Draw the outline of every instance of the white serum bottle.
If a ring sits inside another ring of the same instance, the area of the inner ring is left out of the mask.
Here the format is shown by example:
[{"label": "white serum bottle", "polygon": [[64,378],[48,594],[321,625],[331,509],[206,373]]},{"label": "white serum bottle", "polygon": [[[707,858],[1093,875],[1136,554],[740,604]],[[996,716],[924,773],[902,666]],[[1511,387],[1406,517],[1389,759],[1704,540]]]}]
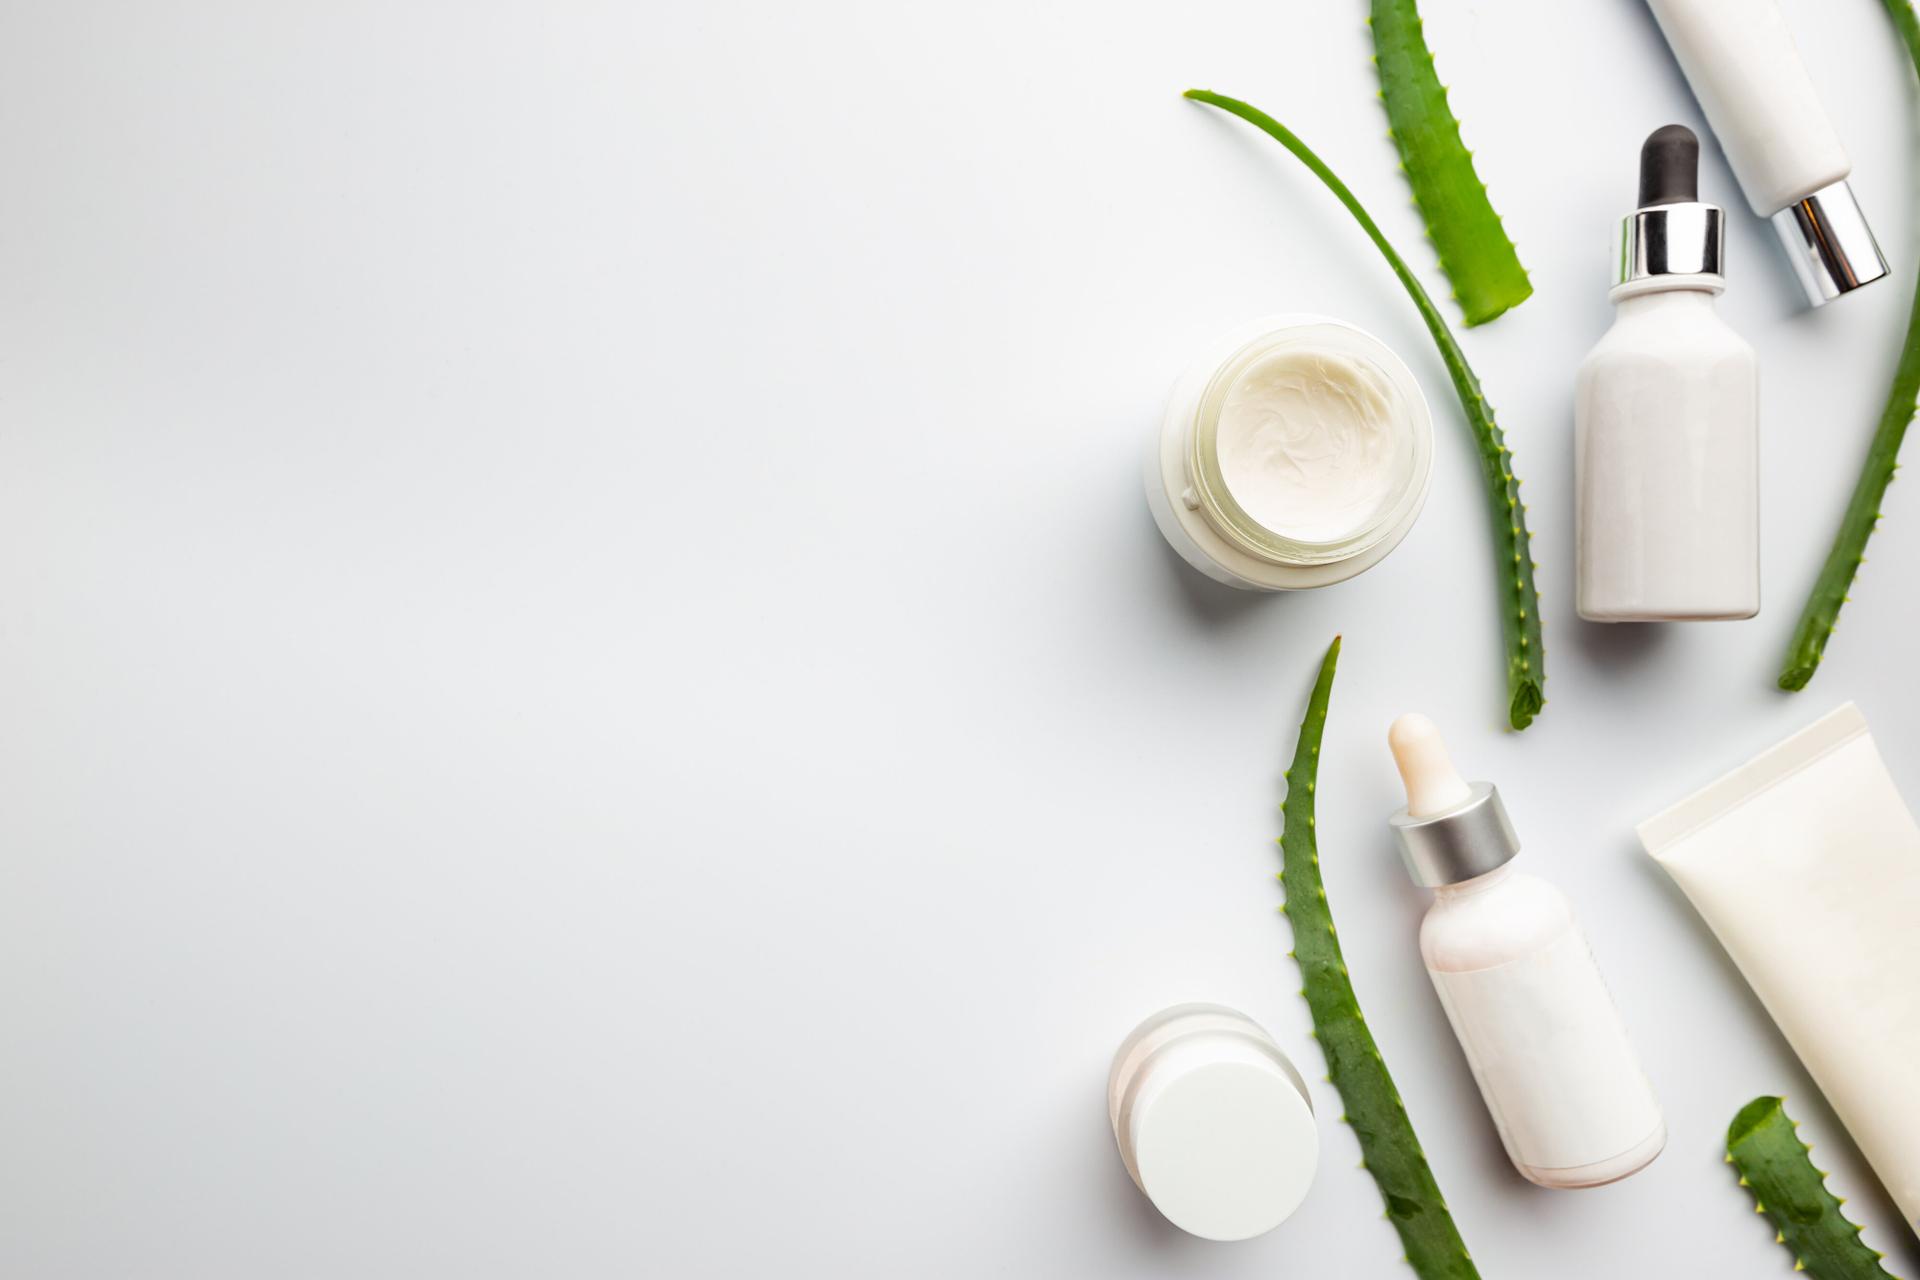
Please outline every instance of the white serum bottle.
[{"label": "white serum bottle", "polygon": [[1455,771],[1436,726],[1422,715],[1404,715],[1392,725],[1388,740],[1406,788],[1409,803],[1389,821],[1414,882],[1435,889],[1436,899],[1420,927],[1421,954],[1510,1159],[1522,1176],[1542,1187],[1562,1189],[1598,1186],[1627,1177],[1648,1165],[1665,1146],[1666,1132],[1659,1106],[1567,899],[1556,887],[1511,866],[1521,847],[1498,793],[1489,783],[1468,783]]},{"label": "white serum bottle", "polygon": [[1624,221],[1613,301],[1616,321],[1577,371],[1575,400],[1576,608],[1582,618],[1603,622],[1739,619],[1755,616],[1760,606],[1759,545],[1758,378],[1754,349],[1719,318],[1714,301],[1723,290],[1724,212],[1697,200],[1698,139],[1682,125],[1668,125],[1649,136],[1641,155],[1640,208]]}]

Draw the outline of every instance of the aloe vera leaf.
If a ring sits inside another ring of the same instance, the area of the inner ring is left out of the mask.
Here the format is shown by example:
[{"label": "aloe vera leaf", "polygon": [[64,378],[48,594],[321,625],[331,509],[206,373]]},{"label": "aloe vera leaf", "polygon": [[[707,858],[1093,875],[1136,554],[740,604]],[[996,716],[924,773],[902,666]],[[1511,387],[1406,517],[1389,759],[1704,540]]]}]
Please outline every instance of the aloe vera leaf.
[{"label": "aloe vera leaf", "polygon": [[1544,706],[1545,671],[1542,629],[1524,505],[1520,502],[1520,482],[1512,468],[1512,453],[1464,353],[1433,301],[1351,191],[1296,135],[1271,117],[1244,102],[1206,90],[1193,89],[1183,95],[1238,116],[1274,138],[1311,170],[1345,207],[1376,246],[1406,290],[1428,328],[1453,383],[1475,443],[1487,489],[1496,549],[1496,571],[1500,585],[1501,621],[1508,672],[1508,719],[1513,729],[1524,730]]},{"label": "aloe vera leaf", "polygon": [[[1920,399],[1920,287],[1917,283],[1900,358],[1862,468],[1825,561],[1801,613],[1778,678],[1779,687],[1790,691],[1804,688],[1817,670],[1859,567],[1864,561],[1866,545],[1881,519],[1884,495],[1898,468],[1897,456]],[[1920,23],[1909,0],[1882,0],[1916,69],[1920,73]]]},{"label": "aloe vera leaf", "polygon": [[1532,296],[1532,285],[1466,149],[1423,33],[1423,23],[1414,0],[1372,0],[1370,23],[1377,74],[1393,140],[1441,265],[1469,327],[1488,322]]},{"label": "aloe vera leaf", "polygon": [[1354,1129],[1366,1167],[1376,1182],[1405,1251],[1405,1259],[1421,1280],[1477,1280],[1478,1275],[1427,1163],[1403,1103],[1360,1010],[1334,928],[1319,867],[1315,829],[1315,791],[1318,759],[1340,647],[1337,636],[1323,659],[1298,736],[1283,806],[1282,862],[1283,908],[1293,930],[1295,959],[1303,974],[1303,992],[1331,1080],[1346,1109],[1342,1119]]},{"label": "aloe vera leaf", "polygon": [[1780,1097],[1761,1096],[1744,1106],[1729,1126],[1726,1158],[1740,1174],[1740,1183],[1754,1193],[1757,1211],[1767,1216],[1776,1228],[1776,1239],[1794,1253],[1797,1268],[1820,1280],[1893,1280],[1881,1263],[1884,1255],[1869,1248],[1860,1238],[1861,1227],[1849,1222],[1841,1213],[1842,1200],[1834,1196],[1809,1158],[1811,1147],[1798,1139],[1798,1125],[1787,1117]]}]

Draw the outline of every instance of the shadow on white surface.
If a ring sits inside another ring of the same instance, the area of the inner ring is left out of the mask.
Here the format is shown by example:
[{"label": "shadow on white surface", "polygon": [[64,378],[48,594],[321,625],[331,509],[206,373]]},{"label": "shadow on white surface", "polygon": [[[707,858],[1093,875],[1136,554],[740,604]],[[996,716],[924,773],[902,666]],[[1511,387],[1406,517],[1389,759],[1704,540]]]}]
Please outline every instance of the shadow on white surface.
[{"label": "shadow on white surface", "polygon": [[1593,667],[1615,677],[1627,675],[1635,669],[1653,663],[1672,641],[1674,624],[1652,623],[1593,623],[1569,614],[1569,625],[1562,628],[1562,634],[1570,634],[1583,659]]}]

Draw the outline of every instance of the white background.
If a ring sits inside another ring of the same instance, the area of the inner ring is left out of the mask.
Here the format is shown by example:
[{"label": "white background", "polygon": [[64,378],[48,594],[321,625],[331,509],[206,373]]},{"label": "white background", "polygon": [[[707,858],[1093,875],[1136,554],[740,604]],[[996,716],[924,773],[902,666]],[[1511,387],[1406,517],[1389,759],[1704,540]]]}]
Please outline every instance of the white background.
[{"label": "white background", "polygon": [[[1140,1016],[1182,998],[1241,1005],[1318,1079],[1275,882],[1278,782],[1316,661],[1335,632],[1347,637],[1319,790],[1323,866],[1360,995],[1467,1240],[1487,1277],[1787,1276],[1790,1266],[1719,1158],[1725,1123],[1756,1092],[1783,1092],[1873,1241],[1912,1272],[1920,1256],[1758,1004],[1632,835],[1633,824],[1848,697],[1862,702],[1897,777],[1920,799],[1920,695],[1913,678],[1920,515],[1901,490],[1813,688],[1783,696],[1771,676],[1878,412],[1913,279],[1914,77],[1872,0],[1785,0],[1897,279],[1812,314],[1711,146],[1703,188],[1732,211],[1728,316],[1760,349],[1765,378],[1765,612],[1753,623],[1605,631],[1570,611],[1570,384],[1606,323],[1609,246],[1647,130],[1699,116],[1645,10],[1627,0],[1427,0],[1431,43],[1538,295],[1465,342],[1518,452],[1542,563],[1551,706],[1526,735],[1506,734],[1491,559],[1470,443],[1425,332],[1374,250],[1299,164],[1245,126],[1177,97],[1195,84],[1246,97],[1291,123],[1340,170],[1442,297],[1378,107],[1360,1],[1210,4],[15,3],[0,15],[0,1273],[9,1277],[1402,1275],[1397,1242],[1325,1084],[1323,1169],[1301,1214],[1256,1243],[1210,1246],[1169,1229],[1126,1179],[1103,1113],[1107,1056]],[[1671,1147],[1645,1174],[1597,1192],[1544,1193],[1508,1169],[1415,953],[1421,896],[1399,872],[1383,820],[1398,800],[1382,732],[1406,708],[1438,717],[1468,772],[1500,781],[1536,868],[1574,894],[1670,1116]],[[1322,310],[1372,329],[1413,365],[1437,411],[1436,483],[1422,522],[1384,565],[1346,586],[1280,599],[1206,583],[1163,547],[1139,493],[1140,452],[1176,372],[1217,332],[1275,310]]]}]

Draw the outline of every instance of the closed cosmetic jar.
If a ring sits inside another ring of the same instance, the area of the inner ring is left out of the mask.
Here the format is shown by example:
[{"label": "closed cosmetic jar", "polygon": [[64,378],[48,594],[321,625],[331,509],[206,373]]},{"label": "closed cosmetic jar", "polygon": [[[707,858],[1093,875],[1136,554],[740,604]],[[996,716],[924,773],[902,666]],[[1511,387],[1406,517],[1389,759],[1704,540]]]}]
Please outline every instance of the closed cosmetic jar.
[{"label": "closed cosmetic jar", "polygon": [[1372,335],[1343,321],[1311,314],[1283,314],[1246,324],[1211,345],[1177,382],[1147,458],[1146,490],[1155,521],[1172,547],[1201,574],[1236,588],[1267,591],[1313,588],[1349,579],[1384,558],[1405,536],[1423,507],[1430,481],[1433,442],[1430,410],[1418,384],[1402,360]]},{"label": "closed cosmetic jar", "polygon": [[1194,1003],[1167,1008],[1143,1021],[1123,1042],[1113,1060],[1108,1083],[1109,1116],[1123,1164],[1141,1190],[1170,1222],[1191,1234],[1217,1241],[1244,1240],[1267,1232],[1291,1216],[1304,1200],[1317,1168],[1318,1135],[1305,1081],[1265,1029],[1241,1012],[1216,1004]]}]

